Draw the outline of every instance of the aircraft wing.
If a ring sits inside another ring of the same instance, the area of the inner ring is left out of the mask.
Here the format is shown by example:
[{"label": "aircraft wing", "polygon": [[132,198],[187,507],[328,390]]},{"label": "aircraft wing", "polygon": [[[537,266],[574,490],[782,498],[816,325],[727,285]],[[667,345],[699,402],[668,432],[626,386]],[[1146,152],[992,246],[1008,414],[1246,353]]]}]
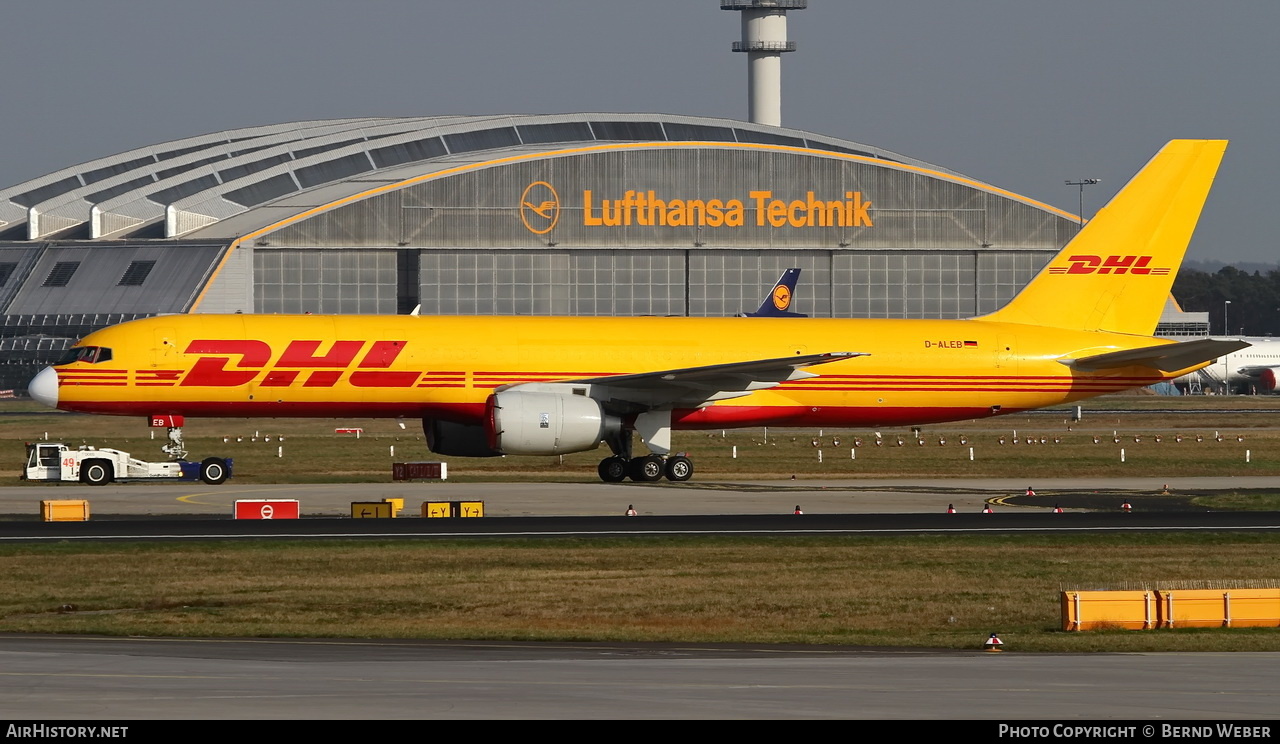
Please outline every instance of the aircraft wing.
[{"label": "aircraft wing", "polygon": [[817,375],[802,368],[868,355],[860,352],[833,352],[666,370],[634,374],[608,376],[571,380],[573,384],[584,383],[592,385],[594,397],[648,407],[700,406],[713,401],[744,396],[756,391],[774,387],[786,381],[804,379]]},{"label": "aircraft wing", "polygon": [[1165,372],[1172,372],[1209,362],[1231,352],[1250,346],[1247,342],[1235,340],[1199,339],[1194,341],[1157,345],[1072,359],[1060,359],[1059,362],[1071,368],[1086,371],[1094,371],[1132,366],[1150,367]]}]

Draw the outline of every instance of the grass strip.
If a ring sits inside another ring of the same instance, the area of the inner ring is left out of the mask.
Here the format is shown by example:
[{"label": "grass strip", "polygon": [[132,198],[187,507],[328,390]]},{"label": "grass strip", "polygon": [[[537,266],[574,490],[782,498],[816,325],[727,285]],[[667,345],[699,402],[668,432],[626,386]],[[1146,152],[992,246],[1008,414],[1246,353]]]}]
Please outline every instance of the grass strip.
[{"label": "grass strip", "polygon": [[1183,535],[1157,534],[1096,536],[876,536],[759,538],[754,537],[437,541],[248,542],[0,545],[0,632],[229,637],[338,637],[569,641],[753,643],[976,649],[995,631],[1010,651],[1279,651],[1280,628],[1242,629],[1062,632],[1059,597],[1061,590],[1185,586],[1277,585],[1280,580],[1280,535],[1223,533]]}]

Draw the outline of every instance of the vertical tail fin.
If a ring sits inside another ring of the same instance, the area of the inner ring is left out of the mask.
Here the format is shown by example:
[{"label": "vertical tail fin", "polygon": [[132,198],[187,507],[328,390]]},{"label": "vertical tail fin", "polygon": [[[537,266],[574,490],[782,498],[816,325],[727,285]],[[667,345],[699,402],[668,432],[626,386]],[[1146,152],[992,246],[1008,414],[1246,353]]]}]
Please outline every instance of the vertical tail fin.
[{"label": "vertical tail fin", "polygon": [[784,272],[755,312],[743,313],[744,317],[807,317],[806,315],[793,312],[789,309],[794,301],[796,286],[801,268],[788,268]]},{"label": "vertical tail fin", "polygon": [[1083,330],[1099,330],[1148,336],[1153,334],[1227,145],[1225,140],[1173,140],[1163,147],[1033,280],[1003,308],[982,319]]}]

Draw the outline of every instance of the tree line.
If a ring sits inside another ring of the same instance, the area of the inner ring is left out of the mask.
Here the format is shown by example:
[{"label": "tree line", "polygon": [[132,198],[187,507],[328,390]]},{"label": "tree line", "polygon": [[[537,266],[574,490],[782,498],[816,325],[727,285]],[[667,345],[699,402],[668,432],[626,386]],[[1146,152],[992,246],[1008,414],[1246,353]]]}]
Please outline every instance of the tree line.
[{"label": "tree line", "polygon": [[1223,335],[1225,318],[1229,335],[1280,336],[1280,269],[1248,272],[1229,266],[1223,266],[1214,273],[1183,267],[1175,279],[1172,290],[1173,295],[1185,312],[1208,312],[1211,335]]}]

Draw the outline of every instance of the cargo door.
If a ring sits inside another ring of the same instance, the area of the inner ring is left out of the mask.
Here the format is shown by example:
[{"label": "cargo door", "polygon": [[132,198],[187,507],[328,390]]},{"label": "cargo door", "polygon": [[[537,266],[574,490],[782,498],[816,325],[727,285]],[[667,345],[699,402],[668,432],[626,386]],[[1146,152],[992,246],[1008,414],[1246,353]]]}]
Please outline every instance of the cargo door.
[{"label": "cargo door", "polygon": [[1000,335],[997,342],[996,365],[998,372],[1002,377],[1006,376],[1011,377],[1018,373],[1018,360],[1016,338],[1011,335]]},{"label": "cargo door", "polygon": [[1016,337],[1009,334],[1000,334],[997,339],[996,362],[995,374],[1000,390],[992,395],[992,399],[987,402],[991,409],[992,413],[999,413],[1001,409],[1012,404],[1010,389],[1018,387],[1019,360]]}]

